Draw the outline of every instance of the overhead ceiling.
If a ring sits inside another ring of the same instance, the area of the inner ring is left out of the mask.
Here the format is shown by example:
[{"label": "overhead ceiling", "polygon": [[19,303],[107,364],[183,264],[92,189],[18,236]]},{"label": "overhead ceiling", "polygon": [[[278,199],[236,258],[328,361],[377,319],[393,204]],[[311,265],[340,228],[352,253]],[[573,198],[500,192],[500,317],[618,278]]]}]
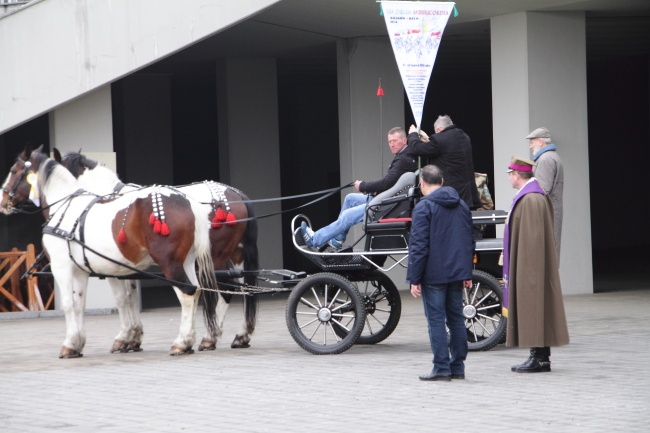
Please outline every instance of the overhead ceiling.
[{"label": "overhead ceiling", "polygon": [[[385,23],[376,0],[283,0],[248,19],[163,60],[141,71],[147,73],[187,73],[213,67],[215,60],[220,58],[269,57],[281,59],[301,59],[305,62],[334,58],[333,42],[358,37],[386,37]],[[491,17],[525,11],[541,12],[564,11],[584,11],[587,17],[587,51],[589,59],[626,55],[650,55],[650,0],[458,0],[456,4],[459,15],[450,19],[444,34],[441,50],[447,45],[448,51],[447,63],[461,67],[489,65],[490,26],[488,21]]]}]

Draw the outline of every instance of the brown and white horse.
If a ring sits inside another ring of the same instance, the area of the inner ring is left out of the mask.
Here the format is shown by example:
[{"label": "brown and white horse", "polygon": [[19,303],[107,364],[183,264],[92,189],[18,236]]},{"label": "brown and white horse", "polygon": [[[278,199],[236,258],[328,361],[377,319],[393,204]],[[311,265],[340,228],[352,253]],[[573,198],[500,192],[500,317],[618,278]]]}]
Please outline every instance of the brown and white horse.
[{"label": "brown and white horse", "polygon": [[[235,188],[211,180],[187,185],[175,188],[205,206],[206,218],[211,221],[210,237],[214,270],[223,270],[230,267],[247,271],[258,270],[257,223],[247,196]],[[84,189],[99,195],[106,196],[127,194],[142,187],[138,185],[123,184],[116,173],[80,153],[70,152],[61,157],[57,149],[54,149],[55,158],[75,176]],[[224,318],[233,295],[229,293],[218,293],[215,306],[210,296],[204,308],[216,308],[216,328],[211,330],[202,340],[198,350],[214,350],[218,339],[222,336]],[[243,296],[244,319],[240,330],[232,341],[231,348],[248,348],[256,324],[257,296]],[[252,273],[245,273],[244,283],[253,285],[256,281]],[[220,286],[228,291],[236,291],[237,287],[226,284]]]},{"label": "brown and white horse", "polygon": [[[142,189],[126,195],[107,200],[83,190],[69,171],[43,153],[42,147],[32,152],[26,149],[17,159],[3,185],[3,196],[0,207],[6,211],[30,196],[39,198],[46,215],[47,222],[43,230],[43,246],[49,257],[53,275],[61,290],[62,307],[66,320],[66,335],[59,357],[64,358],[81,357],[85,343],[84,314],[89,274],[118,276],[131,274],[136,270],[144,270],[156,263],[165,277],[172,282],[182,308],[180,330],[170,349],[170,355],[190,354],[195,340],[195,315],[202,288],[217,288],[210,252],[209,224],[204,214],[204,207],[170,188],[156,186]],[[125,345],[131,350],[140,350],[142,328],[122,328],[113,344],[113,348]],[[119,305],[124,303],[125,289],[111,284]],[[208,312],[206,318],[214,327],[215,317]],[[26,189],[32,193],[25,196]]]}]

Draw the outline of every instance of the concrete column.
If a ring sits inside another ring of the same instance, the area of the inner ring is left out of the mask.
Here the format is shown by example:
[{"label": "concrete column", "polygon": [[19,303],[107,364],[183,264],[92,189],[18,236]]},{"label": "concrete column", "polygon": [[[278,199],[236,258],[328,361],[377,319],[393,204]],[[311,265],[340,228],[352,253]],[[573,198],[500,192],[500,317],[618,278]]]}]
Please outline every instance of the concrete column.
[{"label": "concrete column", "polygon": [[[272,198],[281,196],[277,84],[277,68],[275,59],[227,59],[217,64],[217,89],[219,125],[219,158],[221,181],[241,190],[252,199]],[[282,231],[280,215],[258,220],[260,261],[260,268],[282,268]],[[256,215],[261,216],[281,211],[280,201],[254,204]]]},{"label": "concrete column", "polygon": [[[393,158],[387,144],[387,133],[392,127],[399,126],[408,129],[408,125],[404,125],[404,90],[401,78],[389,39],[385,38],[357,38],[338,42],[337,47],[339,114],[339,140],[341,185],[357,180],[377,180],[384,176]],[[391,271],[390,276],[399,288],[403,287],[405,272],[401,269],[396,271]],[[352,235],[357,240],[363,233],[362,226],[358,225],[348,234],[348,243]],[[384,97],[377,97],[377,91],[380,78],[384,92]],[[353,189],[347,189],[342,192],[343,197]]]},{"label": "concrete column", "polygon": [[564,294],[593,293],[587,123],[587,103],[585,25],[584,13],[537,13],[527,12],[491,18],[491,37],[492,71],[495,188],[497,199],[496,208],[508,209],[515,192],[511,187],[504,172],[510,157],[514,155],[529,157],[528,141],[524,137],[533,129],[542,126],[549,128],[565,168],[563,239],[560,270]]},{"label": "concrete column", "polygon": [[[63,154],[81,149],[84,153],[93,156],[104,155],[108,167],[112,163],[114,170],[115,160],[113,149],[111,94],[110,86],[105,86],[55,110],[50,113],[50,142],[52,148],[56,147]],[[110,309],[115,308],[115,301],[111,289],[106,281],[90,277],[87,293],[86,309],[93,310]],[[58,309],[60,304],[60,296],[58,285],[55,291],[55,308]]]}]

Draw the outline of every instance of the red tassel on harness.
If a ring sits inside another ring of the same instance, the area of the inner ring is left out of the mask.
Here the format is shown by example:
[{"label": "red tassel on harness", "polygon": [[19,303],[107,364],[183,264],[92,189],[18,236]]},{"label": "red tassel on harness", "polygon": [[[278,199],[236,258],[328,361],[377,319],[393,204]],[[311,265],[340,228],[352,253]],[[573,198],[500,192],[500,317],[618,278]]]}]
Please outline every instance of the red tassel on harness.
[{"label": "red tassel on harness", "polygon": [[165,237],[170,235],[170,230],[168,225],[166,222],[162,222],[161,226],[160,235]]},{"label": "red tassel on harness", "polygon": [[154,224],[153,231],[158,234],[162,233],[161,232],[161,221],[157,219],[156,219]]},{"label": "red tassel on harness", "polygon": [[123,244],[126,243],[126,235],[124,230],[123,228],[119,230],[118,237],[118,242]]},{"label": "red tassel on harness", "polygon": [[155,214],[152,212],[149,218],[149,223],[150,225],[154,225],[156,218],[155,219]]},{"label": "red tassel on harness", "polygon": [[214,219],[218,222],[221,222],[226,221],[227,217],[226,212],[222,209],[220,208],[219,207],[215,213]]},{"label": "red tassel on harness", "polygon": [[221,227],[222,227],[222,223],[215,220],[213,220],[211,226],[213,229],[217,229]]},{"label": "red tassel on harness", "polygon": [[236,224],[236,219],[237,219],[233,214],[229,212],[226,219],[226,224],[231,226]]}]

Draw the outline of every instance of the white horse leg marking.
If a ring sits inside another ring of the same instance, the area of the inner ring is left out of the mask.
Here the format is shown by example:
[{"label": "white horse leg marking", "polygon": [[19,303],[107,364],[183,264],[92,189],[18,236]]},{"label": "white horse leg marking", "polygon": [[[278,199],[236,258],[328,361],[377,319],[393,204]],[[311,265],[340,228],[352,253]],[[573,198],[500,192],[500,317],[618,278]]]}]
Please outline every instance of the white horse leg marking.
[{"label": "white horse leg marking", "polygon": [[126,303],[130,310],[131,322],[132,329],[131,338],[129,343],[128,350],[136,352],[142,350],[140,346],[142,342],[143,330],[140,313],[140,295],[137,289],[137,285],[136,281],[132,280],[125,283],[129,302]]},{"label": "white horse leg marking", "polygon": [[[194,344],[196,336],[195,325],[195,317],[201,290],[197,289],[193,295],[184,294],[179,288],[175,287],[174,288],[182,308],[179,334],[174,342],[170,351],[170,355],[190,354],[194,352],[191,348]],[[195,254],[189,253],[185,261],[183,267],[188,278],[193,285],[199,287],[198,279],[195,272]]]},{"label": "white horse leg marking", "polygon": [[142,332],[142,327],[139,316],[139,303],[137,297],[137,290],[133,281],[121,280],[109,277],[108,281],[114,295],[119,315],[121,327],[119,332],[115,338],[113,345],[110,351],[112,353],[118,352],[123,353],[130,351],[141,351],[140,347]]},{"label": "white horse leg marking", "polygon": [[64,312],[66,321],[66,336],[59,357],[62,358],[74,358],[82,356],[82,352],[86,341],[86,336],[84,326],[84,313],[86,301],[86,294],[88,279],[88,274],[76,268],[70,269],[74,265],[70,263],[65,264],[59,263],[55,260],[51,262],[51,267],[54,278],[60,288],[62,308]]},{"label": "white horse leg marking", "polygon": [[[249,327],[247,321],[246,307],[246,303],[251,301],[245,295],[242,302],[244,313],[244,317],[239,331],[236,335],[231,345],[232,348],[245,348],[249,347],[251,336],[249,333]],[[244,264],[242,261],[241,263],[233,264],[234,269],[240,270],[244,270]],[[240,284],[244,284],[244,278],[237,279]],[[243,244],[239,244],[237,248],[243,248]]]}]

